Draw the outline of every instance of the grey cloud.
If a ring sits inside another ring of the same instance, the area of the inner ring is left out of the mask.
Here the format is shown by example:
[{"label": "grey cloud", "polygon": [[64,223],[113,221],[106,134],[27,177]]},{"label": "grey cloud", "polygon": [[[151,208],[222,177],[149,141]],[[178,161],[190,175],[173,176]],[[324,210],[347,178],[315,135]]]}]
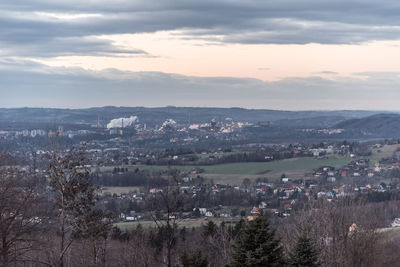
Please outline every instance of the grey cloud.
[{"label": "grey cloud", "polygon": [[[362,78],[339,77],[332,80],[319,77],[297,78],[288,78],[273,82],[266,82],[254,79],[223,77],[195,77],[156,72],[130,72],[111,69],[100,71],[90,71],[79,68],[52,68],[36,63],[28,61],[2,60],[0,64],[0,78],[2,82],[0,86],[0,107],[30,106],[73,107],[84,107],[110,105],[139,106],[163,106],[167,105],[188,106],[209,106],[288,109],[398,109],[398,104],[395,100],[400,98],[400,93],[397,89],[400,85],[400,79],[397,73],[364,73]],[[389,76],[391,79],[382,79]]]},{"label": "grey cloud", "polygon": [[[0,4],[0,43],[2,47],[25,46],[25,54],[48,56],[88,53],[87,49],[72,49],[67,43],[83,37],[107,34],[115,34],[153,32],[164,30],[183,30],[182,38],[202,39],[222,43],[281,44],[304,44],[311,43],[334,44],[355,44],[375,40],[400,40],[400,2],[393,0],[384,1],[360,0],[335,0],[323,1],[301,0],[238,1],[232,0],[206,0],[202,1],[186,0],[157,1],[107,0],[88,1],[68,0],[23,0],[19,1],[3,0]],[[137,54],[138,51],[124,51],[110,43],[95,43],[92,48],[94,54],[109,54],[128,53]],[[98,16],[80,18],[68,20],[40,16],[40,12],[71,14],[97,14]],[[12,52],[17,56],[21,51],[16,49]],[[88,41],[84,40],[82,47],[86,46]]]},{"label": "grey cloud", "polygon": [[[0,46],[6,55],[11,56],[51,57],[55,56],[76,55],[136,55],[140,54],[148,56],[147,52],[141,49],[127,49],[116,46],[111,41],[95,37],[91,33],[98,34],[102,34],[102,31],[94,30],[85,30],[85,27],[89,29],[94,22],[87,19],[79,19],[71,21],[63,21],[55,19],[46,19],[40,18],[36,15],[29,16],[30,13],[24,14],[28,16],[11,16],[3,11],[0,15]],[[113,33],[110,31],[105,31],[105,33]],[[113,20],[108,22],[113,25]]]},{"label": "grey cloud", "polygon": [[11,46],[3,46],[3,54],[9,55],[10,54],[15,54],[22,57],[25,56],[45,57],[68,56],[84,55],[87,56],[116,56],[149,55],[146,51],[138,49],[125,49],[117,47],[110,42],[110,41],[93,37],[69,37],[67,38],[55,38],[47,40],[45,43],[38,42],[34,42],[23,44],[15,44]]}]

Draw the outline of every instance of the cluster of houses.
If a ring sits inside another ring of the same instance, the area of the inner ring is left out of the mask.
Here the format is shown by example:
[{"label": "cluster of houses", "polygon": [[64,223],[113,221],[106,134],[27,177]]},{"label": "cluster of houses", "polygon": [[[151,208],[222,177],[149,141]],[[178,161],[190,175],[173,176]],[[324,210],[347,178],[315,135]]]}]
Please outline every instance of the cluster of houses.
[{"label": "cluster of houses", "polygon": [[91,130],[79,129],[81,130],[70,130],[64,131],[64,127],[60,126],[58,128],[54,130],[40,129],[34,129],[12,130],[1,130],[0,133],[0,139],[7,139],[11,140],[16,139],[23,137],[25,138],[48,137],[61,136],[70,138],[74,138],[76,136],[82,136],[95,133],[95,131]]},{"label": "cluster of houses", "polygon": [[[390,189],[390,185],[381,185],[380,178],[384,177],[385,172],[400,167],[399,162],[391,162],[391,164],[384,164],[374,163],[372,168],[368,159],[357,159],[339,168],[328,166],[323,166],[314,170],[313,178],[294,179],[286,177],[282,177],[280,181],[276,183],[259,182],[248,185],[239,185],[233,186],[225,184],[199,185],[191,185],[192,179],[188,177],[183,178],[183,182],[180,187],[181,193],[190,194],[193,198],[201,191],[205,190],[211,194],[216,195],[228,191],[238,191],[249,194],[250,196],[257,197],[262,200],[258,205],[252,208],[246,208],[244,213],[234,215],[237,217],[247,216],[247,220],[252,220],[256,217],[267,212],[282,217],[290,216],[292,209],[296,204],[296,200],[300,195],[309,199],[323,198],[330,201],[334,199],[355,194],[373,192],[384,192]],[[231,208],[227,207],[207,208],[199,207],[192,210],[201,217],[213,217],[232,218],[233,214]],[[147,193],[123,194],[116,196],[121,199],[128,199],[134,201],[143,201],[147,194],[156,194],[164,190],[161,188],[150,188]],[[140,218],[131,214],[131,216],[120,217],[127,221],[136,220]]]}]

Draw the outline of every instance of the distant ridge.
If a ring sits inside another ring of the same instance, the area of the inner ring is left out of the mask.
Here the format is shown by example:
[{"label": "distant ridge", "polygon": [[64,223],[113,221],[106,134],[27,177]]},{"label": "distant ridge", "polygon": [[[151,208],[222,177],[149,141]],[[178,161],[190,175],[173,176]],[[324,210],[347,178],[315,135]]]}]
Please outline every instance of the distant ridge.
[{"label": "distant ridge", "polygon": [[368,117],[354,119],[350,119],[339,123],[334,126],[335,128],[339,128],[356,133],[358,132],[363,134],[372,136],[377,137],[400,137],[400,114],[376,114]]},{"label": "distant ridge", "polygon": [[[108,121],[115,118],[126,117],[134,115],[139,117],[140,122],[151,124],[157,124],[161,123],[167,119],[171,118],[179,123],[198,122],[207,122],[214,118],[218,120],[223,120],[228,117],[238,121],[246,121],[255,123],[268,121],[286,124],[303,124],[303,121],[310,119],[308,126],[323,124],[324,121],[330,122],[326,125],[331,125],[340,121],[356,118],[360,118],[380,113],[379,111],[348,110],[328,111],[294,111],[259,109],[229,108],[177,107],[172,106],[152,108],[140,107],[119,107],[107,106],[84,109],[67,109],[45,108],[24,108],[0,109],[0,121],[7,121],[22,122],[26,121],[33,122],[52,123],[56,121],[60,123],[86,123],[91,124],[96,123],[99,118],[104,121]],[[298,120],[297,122],[290,120]]]}]

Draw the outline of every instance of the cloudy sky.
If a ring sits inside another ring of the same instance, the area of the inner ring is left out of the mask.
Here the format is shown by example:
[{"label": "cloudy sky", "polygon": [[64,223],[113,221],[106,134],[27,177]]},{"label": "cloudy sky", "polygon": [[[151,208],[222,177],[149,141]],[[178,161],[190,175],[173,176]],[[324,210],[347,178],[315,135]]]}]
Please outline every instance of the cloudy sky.
[{"label": "cloudy sky", "polygon": [[109,105],[124,106],[214,106],[300,110],[311,109],[349,109],[400,110],[400,2],[395,0],[250,0],[246,1],[230,0],[85,0],[0,0],[0,107],[60,107],[77,108]]}]

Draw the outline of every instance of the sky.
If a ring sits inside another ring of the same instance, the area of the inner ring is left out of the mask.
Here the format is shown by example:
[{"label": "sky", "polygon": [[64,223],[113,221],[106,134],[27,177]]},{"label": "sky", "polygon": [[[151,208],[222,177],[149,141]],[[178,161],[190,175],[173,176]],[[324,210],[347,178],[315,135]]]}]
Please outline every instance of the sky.
[{"label": "sky", "polygon": [[98,106],[140,106],[157,107],[162,106],[233,107],[296,110],[331,110],[340,109],[399,110],[400,88],[400,2],[395,0],[374,1],[370,0],[196,0],[85,0],[0,0],[0,108],[13,107],[41,107],[84,108]]}]

